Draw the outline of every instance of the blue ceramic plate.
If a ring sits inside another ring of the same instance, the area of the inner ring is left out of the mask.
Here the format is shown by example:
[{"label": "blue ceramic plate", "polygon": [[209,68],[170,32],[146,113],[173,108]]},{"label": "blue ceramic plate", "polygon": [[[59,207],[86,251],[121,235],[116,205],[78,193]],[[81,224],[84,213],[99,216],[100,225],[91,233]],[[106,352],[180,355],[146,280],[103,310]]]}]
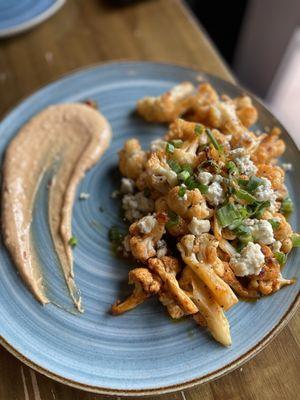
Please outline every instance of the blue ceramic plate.
[{"label": "blue ceramic plate", "polygon": [[65,2],[65,0],[0,0],[0,37],[7,37],[22,32],[35,26],[42,22],[54,14]]},{"label": "blue ceramic plate", "polygon": [[[128,294],[127,273],[132,266],[114,256],[111,251],[107,236],[110,225],[120,224],[118,199],[111,199],[111,193],[119,186],[118,161],[117,152],[127,138],[134,136],[139,138],[144,146],[165,132],[166,127],[147,123],[138,118],[134,113],[136,101],[145,95],[157,95],[184,80],[197,81],[199,73],[184,67],[151,63],[115,63],[98,66],[75,73],[43,88],[16,107],[2,122],[0,128],[0,150],[2,155],[8,143],[28,119],[45,107],[51,104],[67,102],[79,102],[88,98],[95,99],[112,126],[114,134],[112,144],[101,160],[86,176],[78,189],[78,193],[87,192],[91,194],[90,200],[75,202],[72,230],[80,242],[74,251],[76,280],[81,289],[86,312],[82,315],[73,315],[53,305],[41,306],[31,295],[21,281],[4,247],[0,246],[0,335],[4,346],[23,361],[37,370],[64,383],[95,392],[115,394],[139,394],[160,393],[177,390],[213,379],[235,368],[259,351],[286,323],[295,309],[299,294],[299,281],[275,294],[256,303],[240,302],[227,313],[231,326],[233,345],[229,348],[225,348],[216,343],[205,330],[199,329],[192,320],[176,323],[172,323],[156,299],[152,299],[125,315],[114,317],[108,314],[109,306],[118,298],[123,298]],[[63,288],[63,280],[58,271],[44,213],[45,209],[46,193],[43,187],[38,196],[37,217],[34,226],[39,254],[41,258],[50,292],[62,301],[67,297]],[[295,172],[300,170],[299,153],[291,139],[283,128],[287,149],[283,160],[294,163],[293,172],[287,174],[287,182],[292,198],[297,201],[300,197],[299,175]],[[220,92],[235,96],[243,91],[237,87],[214,76],[200,74]],[[300,252],[292,251],[284,272],[285,277],[299,277]],[[254,100],[260,114],[260,126],[281,125],[261,104]],[[294,228],[299,231],[299,207],[290,219]]]}]

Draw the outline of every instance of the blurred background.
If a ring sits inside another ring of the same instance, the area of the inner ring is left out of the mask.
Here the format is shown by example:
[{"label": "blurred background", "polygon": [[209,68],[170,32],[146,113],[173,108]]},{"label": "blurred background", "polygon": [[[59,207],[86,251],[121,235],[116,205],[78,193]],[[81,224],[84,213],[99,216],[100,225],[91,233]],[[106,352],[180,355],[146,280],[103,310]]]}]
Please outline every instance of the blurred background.
[{"label": "blurred background", "polygon": [[266,101],[275,114],[279,117],[291,133],[293,132],[299,148],[300,144],[299,136],[295,134],[299,130],[300,118],[300,30],[299,26],[300,20],[300,0],[241,0],[233,2],[185,0],[209,35],[241,83]]},{"label": "blurred background", "polygon": [[[241,0],[232,2],[212,0],[208,1],[192,0],[181,0],[191,10],[196,20],[202,26],[229,66],[240,83],[264,99],[291,132],[296,132],[300,123],[300,115],[297,111],[300,100],[300,0]],[[91,0],[56,0],[57,8],[64,5],[61,15],[68,13],[68,19],[61,22],[62,17],[57,17],[59,30],[49,35],[59,42],[59,35],[67,37],[72,21],[79,25],[75,36],[82,38],[94,32],[103,33],[102,40],[106,42],[106,47],[110,46],[106,54],[100,54],[106,58],[123,58],[117,47],[112,46],[114,35],[95,23],[102,25],[101,16],[101,11],[106,6],[106,12],[112,22],[115,14],[129,18],[134,39],[139,41],[139,34],[142,42],[144,32],[153,32],[153,58],[163,60],[169,48],[164,48],[164,53],[159,53],[158,48],[156,26],[151,22],[139,21],[138,7],[142,4],[148,4],[150,8],[155,6],[155,0],[99,0],[99,16],[85,16],[82,21],[75,16],[77,6],[72,7],[70,3],[74,2],[80,8],[86,7]],[[45,4],[53,2],[53,0],[0,0],[0,25],[6,26],[5,16],[8,11],[10,3],[20,8],[20,4],[36,4],[37,8]],[[71,46],[65,51],[72,52],[73,60],[80,59],[80,50],[76,48],[75,38],[73,32],[71,37],[67,39]],[[14,48],[14,43],[10,43],[8,39],[0,43],[0,82],[7,78],[7,72],[1,71],[1,65],[5,63],[1,58],[1,46]],[[48,64],[59,62],[53,51],[45,49],[45,58]],[[178,31],[178,25],[173,32],[171,47],[178,46],[177,52],[183,51],[176,42],[175,38]],[[83,62],[73,64],[70,60],[70,69],[80,67]],[[29,34],[25,39],[29,45],[31,38]],[[95,57],[95,62],[100,62],[104,58]],[[30,12],[30,6],[26,6],[25,14]],[[165,7],[169,7],[171,3],[166,1]],[[40,42],[48,42],[44,37]],[[300,146],[300,134],[298,138],[298,146]],[[141,44],[140,52],[144,54]],[[130,53],[130,42],[127,46]]]}]

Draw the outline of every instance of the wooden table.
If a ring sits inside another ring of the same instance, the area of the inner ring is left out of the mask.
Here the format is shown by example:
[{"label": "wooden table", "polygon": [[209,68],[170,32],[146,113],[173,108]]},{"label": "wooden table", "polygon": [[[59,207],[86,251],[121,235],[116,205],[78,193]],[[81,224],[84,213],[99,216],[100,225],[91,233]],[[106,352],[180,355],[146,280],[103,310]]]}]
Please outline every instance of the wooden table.
[{"label": "wooden table", "polygon": [[[32,31],[10,39],[0,41],[0,116],[24,97],[43,85],[77,68],[113,59],[136,59],[164,61],[183,64],[205,70],[232,81],[233,77],[208,38],[182,3],[178,0],[153,0],[138,2],[132,5],[120,8],[112,8],[99,0],[69,0],[64,7],[55,16]],[[184,392],[162,396],[159,399],[213,400],[222,399],[295,400],[300,398],[300,314],[299,311],[290,323],[267,348],[241,368],[218,380]],[[5,350],[0,348],[0,400],[85,400],[104,399],[104,396],[86,393],[55,382],[35,372],[21,363]]]}]

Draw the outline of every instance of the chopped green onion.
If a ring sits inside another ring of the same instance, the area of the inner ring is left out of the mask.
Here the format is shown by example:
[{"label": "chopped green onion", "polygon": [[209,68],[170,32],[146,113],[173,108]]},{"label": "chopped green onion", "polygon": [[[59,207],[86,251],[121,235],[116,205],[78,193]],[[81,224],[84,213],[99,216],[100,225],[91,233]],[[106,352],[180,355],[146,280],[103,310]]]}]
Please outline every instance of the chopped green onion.
[{"label": "chopped green onion", "polygon": [[112,226],[109,231],[108,236],[109,234],[109,239],[112,243],[116,244],[120,244],[122,242],[123,238],[123,234],[120,232],[118,227],[116,226]]},{"label": "chopped green onion", "polygon": [[287,258],[286,254],[285,254],[281,252],[275,252],[274,255],[275,258],[279,263],[281,267],[286,263]]},{"label": "chopped green onion", "polygon": [[191,165],[189,164],[183,164],[181,167],[183,171],[188,171],[191,176],[193,173],[193,169]]},{"label": "chopped green onion", "polygon": [[197,124],[195,127],[195,133],[198,137],[199,136],[205,132],[205,129],[203,125],[201,124]]},{"label": "chopped green onion", "polygon": [[167,162],[171,169],[178,174],[179,173],[180,173],[182,169],[181,170],[181,166],[177,163],[177,161],[170,159],[171,160],[167,160]]},{"label": "chopped green onion", "polygon": [[179,181],[185,182],[190,176],[190,173],[188,171],[184,170],[180,172],[177,176]]},{"label": "chopped green onion", "polygon": [[75,247],[78,243],[78,241],[76,237],[74,236],[73,236],[69,239],[68,243],[71,247]]},{"label": "chopped green onion", "polygon": [[265,211],[266,209],[270,207],[270,201],[265,201],[255,204],[255,208],[250,212],[250,214],[252,217],[260,219]]},{"label": "chopped green onion", "polygon": [[246,188],[249,181],[246,179],[241,179],[241,178],[237,180],[239,186],[243,187],[241,188]]},{"label": "chopped green onion", "polygon": [[274,219],[269,219],[268,221],[272,226],[273,230],[277,230],[280,224],[280,223],[277,219],[273,218]]},{"label": "chopped green onion", "polygon": [[172,228],[172,227],[177,225],[178,223],[178,215],[174,212],[172,210],[168,210],[168,218],[169,218],[165,226],[167,227],[165,228]]},{"label": "chopped green onion", "polygon": [[300,235],[298,233],[294,233],[291,235],[291,239],[292,241],[293,247],[300,247]]},{"label": "chopped green onion", "polygon": [[236,249],[239,253],[241,252],[243,248],[248,244],[241,241],[239,241],[237,246]]},{"label": "chopped green onion", "polygon": [[264,184],[264,181],[260,178],[255,176],[251,176],[249,180],[247,182],[247,188],[246,186],[248,192],[252,193],[260,186]]},{"label": "chopped green onion", "polygon": [[234,174],[238,172],[239,171],[236,165],[233,161],[229,161],[226,163],[226,167],[227,169],[229,174]]},{"label": "chopped green onion", "polygon": [[200,192],[204,194],[207,193],[208,189],[208,186],[196,181],[192,175],[185,180],[185,184],[189,190],[198,189],[199,189]]},{"label": "chopped green onion", "polygon": [[199,191],[203,194],[206,194],[208,191],[208,186],[199,182],[196,182],[196,188],[200,190]]},{"label": "chopped green onion", "polygon": [[290,197],[288,196],[282,201],[281,207],[281,211],[284,215],[291,214],[289,213],[293,212],[294,206],[292,201]]},{"label": "chopped green onion", "polygon": [[246,191],[247,190],[241,189],[239,189],[235,191],[235,193],[236,197],[247,202],[249,204],[253,204],[257,202],[256,198]]},{"label": "chopped green onion", "polygon": [[182,146],[183,142],[181,139],[175,139],[170,142],[175,148],[180,148]]},{"label": "chopped green onion", "polygon": [[208,127],[205,131],[208,137],[215,148],[216,150],[220,151],[222,150],[222,146],[218,143],[214,136],[212,132]]},{"label": "chopped green onion", "polygon": [[167,143],[166,146],[166,153],[168,154],[172,154],[174,153],[174,149],[175,149],[173,144],[169,143]]},{"label": "chopped green onion", "polygon": [[179,197],[183,198],[186,193],[186,188],[183,186],[181,186],[178,191],[178,193]]},{"label": "chopped green onion", "polygon": [[241,224],[236,228],[235,227],[234,232],[238,237],[239,241],[246,244],[253,240],[252,234],[250,229],[248,226]]},{"label": "chopped green onion", "polygon": [[217,215],[218,220],[221,226],[222,227],[226,227],[230,225],[236,221],[241,219],[241,215],[239,210],[236,206],[231,203],[228,203],[228,204],[218,209],[216,213]]}]

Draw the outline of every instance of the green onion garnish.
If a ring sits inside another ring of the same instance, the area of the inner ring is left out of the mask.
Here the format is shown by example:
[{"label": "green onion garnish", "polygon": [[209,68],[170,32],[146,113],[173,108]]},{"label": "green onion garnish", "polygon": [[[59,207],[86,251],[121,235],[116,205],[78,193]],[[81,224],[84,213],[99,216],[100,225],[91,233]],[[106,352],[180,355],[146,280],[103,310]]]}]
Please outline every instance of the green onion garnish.
[{"label": "green onion garnish", "polygon": [[190,173],[188,171],[184,170],[180,172],[177,176],[179,181],[185,182],[190,176]]},{"label": "green onion garnish", "polygon": [[280,224],[280,222],[276,219],[272,218],[274,219],[269,219],[268,221],[272,226],[273,230],[277,230]]},{"label": "green onion garnish", "polygon": [[200,184],[202,183],[196,181],[192,175],[185,180],[185,184],[189,190],[198,189],[199,189],[202,194],[206,194],[208,190],[208,186],[204,184]]},{"label": "green onion garnish", "polygon": [[242,243],[246,244],[253,240],[252,234],[250,229],[248,226],[241,224],[236,228],[235,227],[234,232],[238,237],[238,238]]},{"label": "green onion garnish", "polygon": [[251,210],[250,214],[252,217],[260,219],[265,211],[266,209],[270,207],[270,201],[265,201],[255,204],[255,208]]},{"label": "green onion garnish", "polygon": [[166,146],[166,153],[168,154],[172,154],[174,153],[174,149],[175,149],[173,144],[169,143],[167,143]]},{"label": "green onion garnish", "polygon": [[236,197],[247,202],[249,204],[255,204],[253,203],[257,202],[256,198],[246,191],[247,190],[241,189],[239,189],[235,191],[235,193]]},{"label": "green onion garnish", "polygon": [[287,258],[286,254],[285,254],[281,252],[275,252],[274,255],[275,258],[279,263],[281,267],[286,263]]},{"label": "green onion garnish", "polygon": [[198,137],[199,136],[205,132],[205,129],[203,125],[201,124],[197,124],[195,127],[195,133]]},{"label": "green onion garnish", "polygon": [[238,172],[239,171],[236,165],[233,161],[229,161],[226,163],[226,167],[227,169],[229,174],[234,174]]},{"label": "green onion garnish", "polygon": [[186,188],[184,186],[180,186],[179,191],[178,189],[178,193],[179,197],[183,198],[186,193]]},{"label": "green onion garnish", "polygon": [[293,212],[294,206],[292,201],[290,197],[288,195],[282,202],[281,206],[281,210],[280,211],[285,215],[287,215]]},{"label": "green onion garnish", "polygon": [[193,173],[193,169],[191,165],[189,164],[184,164],[181,166],[182,170],[187,171],[188,171],[191,176]]},{"label": "green onion garnish", "polygon": [[170,228],[177,225],[178,223],[178,215],[174,212],[172,210],[168,210],[168,218],[169,218],[165,226],[168,228]]},{"label": "green onion garnish", "polygon": [[167,160],[167,162],[171,169],[178,174],[178,173],[182,172],[180,171],[182,170],[180,165],[174,160],[170,159],[171,160]]},{"label": "green onion garnish", "polygon": [[175,148],[180,148],[182,146],[183,142],[181,139],[175,139],[170,142]]},{"label": "green onion garnish", "polygon": [[255,176],[251,176],[249,180],[247,182],[246,189],[251,193],[252,193],[260,186],[264,184],[264,181],[260,178]]},{"label": "green onion garnish", "polygon": [[300,235],[298,233],[294,233],[291,235],[291,239],[292,241],[293,247],[300,247]]},{"label": "green onion garnish", "polygon": [[231,203],[228,203],[228,204],[218,209],[216,213],[219,222],[221,226],[221,227],[225,227],[229,226],[238,221],[241,223],[242,222],[242,218],[240,210],[238,207]]},{"label": "green onion garnish", "polygon": [[75,247],[78,243],[78,241],[76,237],[74,236],[73,236],[69,239],[68,243],[71,247]]},{"label": "green onion garnish", "polygon": [[120,244],[122,242],[123,238],[124,235],[120,232],[118,227],[116,226],[112,226],[109,230],[108,236],[110,241],[115,244]]},{"label": "green onion garnish", "polygon": [[219,151],[221,150],[221,146],[220,145],[215,138],[212,132],[208,127],[205,131],[208,137],[215,148],[215,149]]}]

